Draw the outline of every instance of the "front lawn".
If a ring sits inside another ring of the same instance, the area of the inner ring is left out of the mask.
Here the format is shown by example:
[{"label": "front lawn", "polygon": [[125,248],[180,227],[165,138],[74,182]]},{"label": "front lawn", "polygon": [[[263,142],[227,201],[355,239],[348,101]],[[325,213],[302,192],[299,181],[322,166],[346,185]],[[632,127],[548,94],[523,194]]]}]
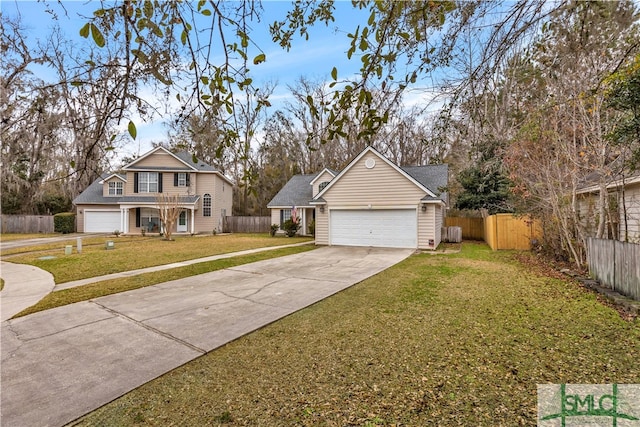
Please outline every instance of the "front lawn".
[{"label": "front lawn", "polygon": [[0,233],[0,241],[6,242],[13,241],[31,239],[53,237],[58,237],[62,235],[59,233]]},{"label": "front lawn", "polygon": [[84,417],[77,425],[244,425],[281,426],[285,425],[332,426],[421,425],[504,426],[536,424],[536,383],[640,383],[640,321],[624,321],[616,311],[601,304],[594,295],[569,281],[548,277],[514,261],[510,253],[492,252],[484,245],[465,242],[459,255],[414,255],[403,262],[332,297],[230,343],[143,386]]},{"label": "front lawn", "polygon": [[[313,240],[305,237],[286,238],[282,237],[272,237],[267,234],[231,234],[214,236],[176,236],[174,241],[166,241],[159,237],[148,237],[134,236],[101,238],[91,237],[84,239],[82,253],[77,253],[74,243],[72,255],[65,255],[64,251],[65,243],[49,244],[45,247],[29,248],[21,248],[20,251],[37,250],[37,251],[11,257],[10,262],[34,265],[52,273],[57,284],[92,277],[204,257],[256,248],[278,246]],[[113,241],[115,248],[110,250],[104,249],[107,240]],[[50,259],[40,259],[44,257],[55,257]]]}]

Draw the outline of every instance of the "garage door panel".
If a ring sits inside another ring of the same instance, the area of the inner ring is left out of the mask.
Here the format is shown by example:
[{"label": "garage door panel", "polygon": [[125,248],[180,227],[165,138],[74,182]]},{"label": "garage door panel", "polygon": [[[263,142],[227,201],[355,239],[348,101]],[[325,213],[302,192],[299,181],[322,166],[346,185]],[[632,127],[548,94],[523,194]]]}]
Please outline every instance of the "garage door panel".
[{"label": "garage door panel", "polygon": [[405,209],[403,210],[332,210],[330,216],[330,240],[333,245],[388,247],[417,247],[417,218],[415,209]]},{"label": "garage door panel", "polygon": [[88,233],[95,232],[112,232],[121,228],[120,211],[85,211],[85,226],[84,231]]}]

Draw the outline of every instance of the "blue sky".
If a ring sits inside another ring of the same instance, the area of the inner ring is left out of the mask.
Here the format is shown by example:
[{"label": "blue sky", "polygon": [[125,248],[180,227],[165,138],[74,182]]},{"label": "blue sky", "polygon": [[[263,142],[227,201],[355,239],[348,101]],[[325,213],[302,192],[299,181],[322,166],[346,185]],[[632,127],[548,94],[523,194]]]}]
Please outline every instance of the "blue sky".
[{"label": "blue sky", "polygon": [[[287,84],[293,85],[302,75],[313,81],[320,80],[330,80],[331,69],[335,66],[339,69],[339,80],[357,73],[361,62],[354,56],[350,62],[345,55],[350,43],[345,34],[354,30],[359,22],[365,22],[368,15],[365,11],[358,11],[353,8],[350,1],[336,2],[335,21],[327,26],[318,24],[310,29],[310,39],[306,41],[300,38],[294,40],[292,49],[288,52],[272,42],[268,30],[269,24],[278,19],[283,19],[291,6],[290,1],[263,1],[264,12],[260,23],[254,21],[251,36],[268,57],[265,63],[252,67],[254,81],[258,86],[267,82],[277,82],[278,85],[270,99],[274,107],[272,111],[279,107],[290,97]],[[100,8],[100,3],[96,1],[40,1],[1,0],[0,6],[3,14],[10,16],[21,15],[23,23],[27,27],[29,43],[34,43],[39,39],[44,38],[56,23],[47,9],[55,12],[58,17],[58,23],[69,40],[76,40],[78,44],[90,42],[79,36],[79,30],[88,21],[80,15],[91,16],[94,10]],[[137,144],[131,144],[125,155],[134,155],[150,148],[150,142],[166,140],[166,132],[161,119],[149,124],[139,123]],[[47,79],[46,70],[37,70],[41,78]]]}]

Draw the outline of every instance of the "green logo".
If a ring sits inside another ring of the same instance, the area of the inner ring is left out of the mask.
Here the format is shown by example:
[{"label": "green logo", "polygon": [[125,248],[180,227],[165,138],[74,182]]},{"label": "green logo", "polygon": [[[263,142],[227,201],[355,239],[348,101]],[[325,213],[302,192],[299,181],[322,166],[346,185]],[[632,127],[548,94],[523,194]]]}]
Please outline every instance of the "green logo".
[{"label": "green logo", "polygon": [[551,384],[547,385],[538,385],[538,426],[576,426],[591,425],[620,427],[627,426],[640,426],[640,385],[626,384],[599,385],[579,384]]}]

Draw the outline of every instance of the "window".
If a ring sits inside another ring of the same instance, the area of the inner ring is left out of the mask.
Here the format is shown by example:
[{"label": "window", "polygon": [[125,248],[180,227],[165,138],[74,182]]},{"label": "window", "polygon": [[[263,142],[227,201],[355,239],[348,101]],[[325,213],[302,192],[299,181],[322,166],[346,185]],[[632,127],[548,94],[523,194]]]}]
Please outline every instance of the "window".
[{"label": "window", "polygon": [[140,172],[138,176],[138,193],[153,193],[158,192],[158,173],[154,172]]},{"label": "window", "polygon": [[203,216],[208,217],[212,216],[211,215],[211,198],[210,194],[205,194],[203,197]]},{"label": "window", "polygon": [[187,174],[185,173],[178,173],[177,175],[178,177],[177,182],[179,187],[183,187],[187,186]]},{"label": "window", "polygon": [[319,184],[319,192],[323,190],[329,183],[328,181],[325,181]]},{"label": "window", "polygon": [[290,219],[291,218],[292,210],[290,209],[282,209],[280,215],[280,228],[282,229],[284,225],[284,222]]},{"label": "window", "polygon": [[119,181],[115,181],[117,182],[109,182],[109,186],[108,193],[111,196],[119,195],[123,195],[123,182]]}]

